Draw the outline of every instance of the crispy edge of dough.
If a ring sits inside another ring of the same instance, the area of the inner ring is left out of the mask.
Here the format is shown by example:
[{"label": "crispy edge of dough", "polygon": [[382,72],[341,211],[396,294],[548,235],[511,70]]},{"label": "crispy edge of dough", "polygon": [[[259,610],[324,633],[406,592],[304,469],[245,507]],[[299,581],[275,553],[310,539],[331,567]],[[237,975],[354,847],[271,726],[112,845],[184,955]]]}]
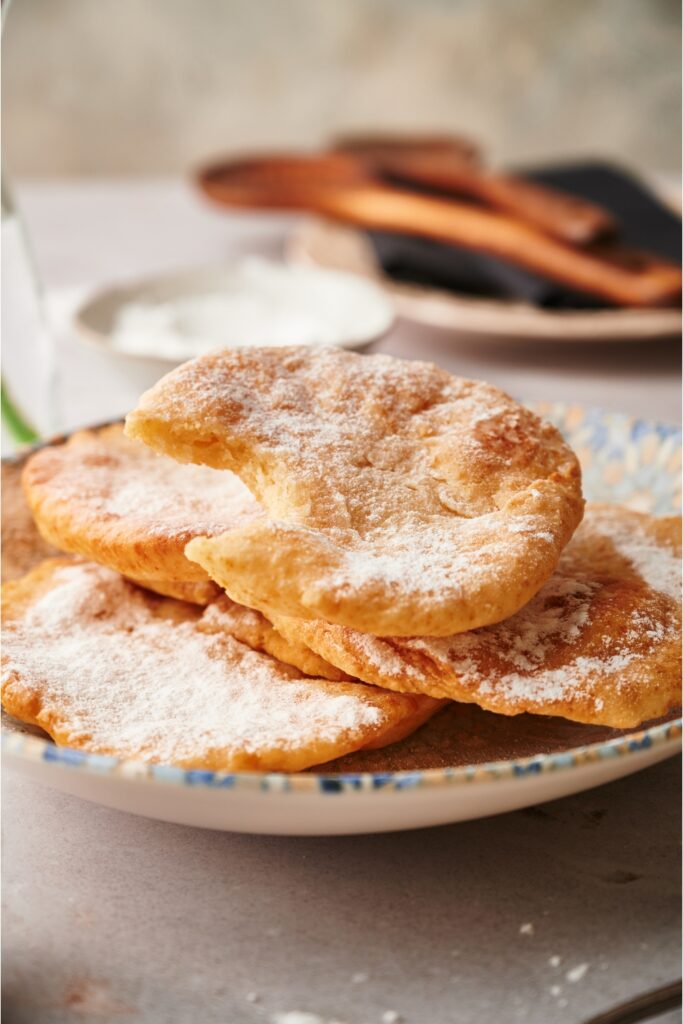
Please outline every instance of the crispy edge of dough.
[{"label": "crispy edge of dough", "polygon": [[[8,713],[24,723],[36,726],[48,733],[57,745],[117,757],[124,756],[113,747],[94,750],[73,742],[70,719],[53,707],[46,709],[38,688],[26,686],[14,673],[2,685],[2,705]],[[23,577],[4,583],[2,589],[2,623],[10,623],[20,619],[35,601],[52,588],[54,575],[61,569],[87,563],[85,559],[51,558],[41,563]],[[311,747],[304,747],[295,753],[281,751],[278,759],[266,762],[262,755],[257,756],[243,752],[226,763],[222,760],[208,761],[204,758],[183,760],[179,767],[222,771],[273,771],[296,772],[322,765],[341,756],[339,749],[323,744],[325,749],[318,760],[311,760]],[[394,694],[384,689],[384,696],[388,698],[401,696],[401,705],[410,704],[410,711],[405,711],[365,743],[345,747],[345,754],[361,749],[377,749],[397,742],[414,732],[447,703],[418,694]],[[177,621],[198,620],[200,613],[196,607],[187,603],[157,596],[147,592],[144,598],[164,617]],[[353,679],[351,683],[367,689],[376,689]],[[296,674],[294,667],[278,663],[284,669]]]},{"label": "crispy edge of dough", "polygon": [[[602,711],[596,711],[593,702],[578,695],[573,701],[549,702],[541,708],[532,702],[518,704],[514,709],[497,700],[483,700],[466,687],[446,678],[447,674],[437,660],[424,651],[402,649],[399,653],[392,638],[373,636],[367,638],[382,647],[394,666],[391,674],[381,671],[364,656],[362,633],[321,621],[301,620],[286,616],[274,616],[274,625],[285,636],[296,635],[333,664],[369,684],[404,692],[419,692],[461,703],[473,703],[490,712],[511,717],[525,713],[565,718],[578,723],[624,729],[633,728],[670,712],[680,706],[681,656],[681,637],[662,642],[651,660],[650,675],[651,686],[635,706],[625,703],[616,709],[613,702],[606,701]],[[658,517],[605,503],[590,503],[587,512],[617,509],[624,515],[645,524],[659,544],[668,547],[679,557],[681,553],[681,516]],[[416,672],[422,676],[422,683],[416,684]]]},{"label": "crispy edge of dough", "polygon": [[[206,570],[184,557],[185,540],[160,536],[152,538],[140,526],[126,534],[120,529],[119,521],[98,516],[95,535],[86,533],[82,520],[76,519],[70,501],[48,492],[43,477],[53,456],[64,446],[77,447],[83,440],[105,438],[112,434],[124,437],[123,424],[117,423],[100,428],[76,431],[63,443],[42,447],[28,457],[21,473],[23,493],[39,534],[47,543],[61,551],[79,556],[115,570],[140,585],[159,594],[202,605],[207,604],[220,593],[220,589],[210,578]],[[169,570],[168,576],[149,571],[155,560],[141,553],[159,551],[158,566],[166,565]]]},{"label": "crispy edge of dough", "polygon": [[[209,633],[226,630],[238,640],[255,650],[266,653],[278,660],[293,666],[309,676],[339,682],[356,680],[321,657],[301,641],[292,636],[286,638],[278,632],[269,620],[258,611],[237,604],[224,595],[207,606],[198,627],[201,631]],[[212,618],[216,612],[216,621]]]},{"label": "crispy edge of dough", "polygon": [[[319,560],[327,578],[343,566],[343,553],[333,551],[326,528],[292,520],[280,521],[271,507],[272,519],[239,527],[211,538],[196,537],[185,548],[186,557],[201,564],[237,603],[256,608],[270,618],[274,614],[325,620],[356,629],[391,636],[425,635],[444,636],[500,621],[523,606],[551,576],[561,552],[582,519],[581,471],[575,454],[557,429],[491,384],[458,378],[431,364],[393,360],[423,370],[426,390],[454,380],[471,389],[484,389],[493,409],[494,399],[508,404],[533,423],[545,441],[526,445],[529,451],[556,449],[557,460],[540,481],[531,472],[524,488],[519,481],[498,512],[518,507],[522,496],[542,491],[543,516],[555,538],[532,567],[528,551],[520,553],[518,571],[510,575],[505,590],[480,583],[455,603],[423,608],[379,585],[359,593],[328,592],[310,568]],[[301,345],[277,349],[215,351],[176,368],[149,389],[126,419],[126,434],[182,462],[195,462],[235,472],[264,504],[270,507],[267,496],[295,493],[299,479],[269,451],[266,457],[260,440],[241,414],[241,399],[231,400],[229,389],[234,376],[238,390],[251,375],[255,393],[269,394],[287,359],[294,374],[303,366],[299,383],[304,389],[316,383],[307,364],[316,354]],[[326,356],[342,362],[362,357],[322,349]],[[441,463],[448,465],[447,445],[439,444]],[[186,394],[199,395],[191,412],[187,409]],[[297,508],[312,498],[305,493],[297,495]],[[481,458],[482,480],[492,478]],[[275,574],[277,581],[272,588],[262,582]],[[499,475],[502,481],[516,476],[511,470]],[[265,415],[275,415],[265,402]]]}]

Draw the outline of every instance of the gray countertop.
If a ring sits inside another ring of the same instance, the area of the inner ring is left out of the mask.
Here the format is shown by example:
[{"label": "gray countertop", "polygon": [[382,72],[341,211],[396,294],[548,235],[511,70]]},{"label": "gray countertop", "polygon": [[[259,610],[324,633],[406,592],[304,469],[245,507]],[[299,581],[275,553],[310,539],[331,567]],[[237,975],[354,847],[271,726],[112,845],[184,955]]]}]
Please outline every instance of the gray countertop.
[{"label": "gray countertop", "polygon": [[[679,914],[680,763],[674,759],[601,789],[501,817],[413,833],[322,839],[265,838],[193,830],[114,812],[37,786],[7,771],[4,778],[4,1011],[11,1024],[77,1024],[81,1021],[176,1024],[383,1024],[480,1024],[514,1022],[580,1024],[588,1015],[680,975]],[[47,287],[78,288],[173,266],[215,262],[247,249],[274,253],[282,241],[284,221],[220,216],[201,206],[180,182],[30,184],[19,191]],[[421,355],[463,374],[482,377],[524,397],[576,401],[672,420],[680,418],[678,346],[663,344],[616,346],[493,346],[400,322],[380,347],[397,355]],[[112,366],[66,335],[58,340],[70,426],[127,411],[145,381]],[[286,1017],[303,1010],[317,1017]]]},{"label": "gray countertop", "polygon": [[[577,1023],[615,1002],[679,977],[679,850],[680,764],[675,758],[627,779],[573,797],[491,819],[414,832],[339,838],[269,838],[196,830],[142,819],[82,802],[8,774],[5,781],[4,928],[5,1019],[15,1024],[76,1024],[83,1019],[178,1024],[260,1024],[297,1009],[349,1024],[378,1024],[392,1010],[407,1024]],[[584,976],[572,983],[566,976],[586,964]]]}]

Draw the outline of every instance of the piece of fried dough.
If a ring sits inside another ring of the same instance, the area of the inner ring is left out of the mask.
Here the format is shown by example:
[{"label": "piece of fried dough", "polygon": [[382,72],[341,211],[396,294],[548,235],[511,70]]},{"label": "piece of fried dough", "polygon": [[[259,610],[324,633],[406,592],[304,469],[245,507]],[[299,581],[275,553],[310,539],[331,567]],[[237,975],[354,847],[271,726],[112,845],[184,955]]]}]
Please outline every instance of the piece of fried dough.
[{"label": "piece of fried dough", "polygon": [[213,353],[175,369],[145,394],[127,420],[127,433],[180,460],[235,471],[272,517],[187,545],[186,556],[199,563],[238,603],[260,610],[269,618],[278,613],[328,621],[382,635],[445,635],[503,619],[527,602],[552,573],[561,552],[581,518],[583,506],[578,462],[557,431],[494,387],[454,377],[428,363],[400,361],[383,355],[361,356],[334,348],[244,349]]},{"label": "piece of fried dough", "polygon": [[352,681],[352,677],[325,660],[296,638],[294,629],[289,631],[290,635],[286,638],[259,612],[237,604],[225,595],[207,606],[198,624],[198,630],[208,633],[225,632],[255,650],[266,653],[310,676],[336,681]]},{"label": "piece of fried dough", "polygon": [[221,593],[217,585],[211,582],[205,570],[184,557],[184,547],[195,535],[210,536],[258,518],[263,513],[237,476],[198,466],[183,466],[124,436],[122,423],[97,429],[78,431],[65,443],[43,448],[28,459],[22,475],[26,497],[42,536],[58,549],[90,558],[161,594],[205,605]]},{"label": "piece of fried dough", "polygon": [[394,742],[419,727],[441,704],[425,697],[394,694],[358,683],[333,682],[306,677],[296,670],[245,646],[226,633],[203,633],[197,629],[198,609],[188,604],[150,594],[102,566],[58,558],[46,562],[21,579],[6,584],[3,594],[3,707],[17,718],[46,730],[60,745],[143,761],[214,770],[300,770],[357,749]]},{"label": "piece of fried dough", "polygon": [[33,517],[27,505],[21,484],[22,462],[3,459],[1,471],[1,578],[6,581],[22,576],[37,564],[45,559],[59,554],[58,550],[44,540],[37,530]]},{"label": "piece of fried dough", "polygon": [[[223,594],[208,605],[198,624],[200,630],[208,632],[226,632],[251,647],[269,654],[309,675],[334,680],[350,680],[345,673],[328,663],[302,643],[286,639],[279,634],[268,620],[258,612],[235,604]],[[46,558],[59,553],[45,542],[39,533],[27,504],[20,479],[22,465],[3,461],[2,471],[2,579],[9,580],[23,575]],[[193,597],[209,595],[213,589],[220,591],[216,584],[187,584]],[[161,585],[170,588],[171,584],[167,582]],[[180,584],[176,582],[175,587],[180,590]]]},{"label": "piece of fried dough", "polygon": [[347,672],[363,680],[398,691],[421,692],[479,705],[485,709],[511,716],[523,712],[561,716],[578,722],[628,728],[663,715],[680,704],[680,517],[658,519],[615,506],[588,506],[584,521],[562,556],[556,573],[527,606],[506,622],[446,638],[423,637],[384,639],[332,625],[277,617],[274,623],[283,635],[292,635]]}]

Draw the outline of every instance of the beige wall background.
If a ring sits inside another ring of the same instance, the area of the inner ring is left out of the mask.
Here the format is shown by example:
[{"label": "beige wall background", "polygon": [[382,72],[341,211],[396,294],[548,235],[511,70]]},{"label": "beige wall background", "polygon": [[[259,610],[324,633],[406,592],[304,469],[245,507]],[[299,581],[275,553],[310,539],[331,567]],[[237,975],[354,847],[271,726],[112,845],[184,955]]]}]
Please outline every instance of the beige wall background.
[{"label": "beige wall background", "polygon": [[677,172],[681,149],[680,0],[12,0],[3,36],[3,151],[12,174],[24,176],[150,174],[180,172],[214,154],[255,148],[316,145],[337,130],[380,128],[462,130],[481,140],[498,162],[592,155],[614,157],[642,169]]}]

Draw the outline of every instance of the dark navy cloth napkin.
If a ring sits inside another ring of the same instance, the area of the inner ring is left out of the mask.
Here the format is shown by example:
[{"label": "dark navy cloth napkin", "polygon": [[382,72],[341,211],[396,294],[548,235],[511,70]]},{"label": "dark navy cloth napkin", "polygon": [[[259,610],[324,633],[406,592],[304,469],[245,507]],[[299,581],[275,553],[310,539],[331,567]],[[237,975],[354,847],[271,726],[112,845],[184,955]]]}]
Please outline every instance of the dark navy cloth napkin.
[{"label": "dark navy cloth napkin", "polygon": [[[515,299],[546,308],[600,308],[609,305],[604,300],[571,289],[560,283],[487,254],[427,239],[385,232],[367,232],[379,263],[388,276],[397,280],[421,284],[475,296]],[[595,202],[613,214],[619,224],[618,243],[655,254],[681,265],[681,220],[637,179],[617,168],[598,162],[592,162],[517,172],[521,176]]]}]

